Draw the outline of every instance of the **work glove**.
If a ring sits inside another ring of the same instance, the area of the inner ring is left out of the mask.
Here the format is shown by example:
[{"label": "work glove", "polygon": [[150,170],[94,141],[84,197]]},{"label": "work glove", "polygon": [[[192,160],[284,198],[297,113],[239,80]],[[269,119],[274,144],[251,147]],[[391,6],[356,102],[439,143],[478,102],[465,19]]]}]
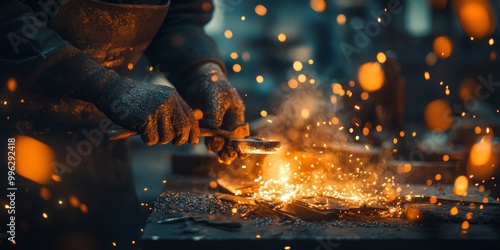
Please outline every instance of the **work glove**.
[{"label": "work glove", "polygon": [[[241,98],[236,89],[232,86],[219,66],[214,63],[208,63],[197,69],[182,95],[188,104],[195,110],[199,110],[203,113],[200,122],[200,127],[211,128],[218,128],[228,130],[233,130],[236,126],[245,122],[245,106]],[[205,137],[204,141],[207,149],[216,153],[220,163],[229,164],[238,157],[237,152],[227,143],[227,139],[220,137]],[[240,159],[246,156],[240,154]]]},{"label": "work glove", "polygon": [[[15,78],[31,86],[28,86],[31,91],[46,96],[75,98],[92,103],[109,118],[115,123],[127,129],[138,131],[146,145],[165,144],[171,141],[175,145],[180,145],[188,141],[192,144],[197,144],[199,140],[199,127],[192,110],[189,106],[172,87],[147,82],[137,81],[118,75],[115,71],[104,68],[98,64],[81,51],[64,42],[60,45],[52,48],[52,53],[45,58],[36,58],[23,67],[16,67],[17,71],[24,75]],[[38,69],[30,74],[22,71],[28,71],[28,69]]]},{"label": "work glove", "polygon": [[102,111],[115,123],[129,129],[136,131],[140,134],[142,139],[147,145],[162,144],[168,144],[171,140],[173,145],[181,145],[188,141],[195,146],[199,141],[199,129],[198,122],[195,118],[192,110],[188,105],[181,97],[174,88],[167,86],[154,84],[147,82],[140,82],[125,78],[122,78],[117,81],[106,86],[95,103],[98,108]]}]

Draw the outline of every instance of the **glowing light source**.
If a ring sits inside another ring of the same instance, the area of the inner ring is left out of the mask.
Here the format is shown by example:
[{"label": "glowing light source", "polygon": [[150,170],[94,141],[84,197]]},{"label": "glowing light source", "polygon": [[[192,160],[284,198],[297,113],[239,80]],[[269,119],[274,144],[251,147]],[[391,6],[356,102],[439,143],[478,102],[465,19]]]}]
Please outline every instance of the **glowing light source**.
[{"label": "glowing light source", "polygon": [[285,34],[284,33],[280,33],[277,38],[279,38],[277,39],[281,42],[285,42],[287,38]]},{"label": "glowing light source", "polygon": [[455,195],[460,196],[466,196],[469,183],[468,178],[465,176],[461,175],[455,179],[454,188],[453,190]]},{"label": "glowing light source", "polygon": [[254,10],[257,15],[262,16],[266,15],[267,11],[267,8],[265,6],[261,5],[257,5]]},{"label": "glowing light source", "polygon": [[438,132],[442,132],[447,130],[451,127],[453,119],[452,118],[452,113],[450,104],[445,100],[439,99],[428,103],[424,111],[424,119],[427,126],[430,130]]},{"label": "glowing light source", "polygon": [[194,109],[194,115],[196,120],[200,120],[202,119],[204,115],[202,110],[198,109]]},{"label": "glowing light source", "polygon": [[242,68],[240,64],[234,64],[232,68],[235,73],[237,73],[241,72]]},{"label": "glowing light source", "polygon": [[495,28],[496,24],[496,18],[489,1],[485,0],[464,0],[462,1],[455,1],[456,5],[455,6],[460,24],[462,28],[467,35],[476,39],[481,39],[491,34]]},{"label": "glowing light source", "polygon": [[55,155],[52,149],[47,145],[33,138],[26,136],[17,136],[16,139],[16,173],[22,176],[40,184],[45,184],[49,182],[53,171],[52,164],[55,159]]},{"label": "glowing light source", "polygon": [[293,69],[296,71],[301,71],[303,68],[303,66],[302,62],[298,61],[294,61],[293,65]]},{"label": "glowing light source", "polygon": [[378,90],[383,86],[385,79],[385,74],[381,66],[378,62],[367,62],[359,67],[358,72],[358,80],[360,85],[364,90],[368,92],[372,92]]},{"label": "glowing light source", "polygon": [[443,58],[447,58],[451,55],[453,48],[451,40],[446,36],[440,36],[436,38],[435,39],[433,43],[433,48],[434,52],[438,57]]},{"label": "glowing light source", "polygon": [[7,83],[6,81],[7,89],[11,92],[15,92],[17,89],[17,81],[13,78],[8,78]]},{"label": "glowing light source", "polygon": [[256,78],[257,83],[261,84],[262,83],[264,82],[264,77],[260,75],[259,74]]},{"label": "glowing light source", "polygon": [[340,25],[344,25],[346,22],[346,16],[343,14],[339,14],[336,19],[338,24]]},{"label": "glowing light source", "polygon": [[320,13],[325,11],[326,7],[326,1],[324,0],[310,0],[310,7],[315,11]]},{"label": "glowing light source", "polygon": [[378,62],[381,63],[385,63],[386,59],[387,59],[385,54],[383,52],[379,52],[376,57]]},{"label": "glowing light source", "polygon": [[425,80],[430,80],[430,73],[426,71],[425,73],[424,71],[424,76]]},{"label": "glowing light source", "polygon": [[483,138],[483,139],[476,143],[471,147],[469,160],[471,164],[475,165],[476,166],[482,166],[486,164],[490,159],[491,154],[492,150],[492,146],[490,142],[485,138]]},{"label": "glowing light source", "polygon": [[224,35],[227,39],[231,39],[233,36],[233,32],[230,30],[226,30],[224,31]]}]

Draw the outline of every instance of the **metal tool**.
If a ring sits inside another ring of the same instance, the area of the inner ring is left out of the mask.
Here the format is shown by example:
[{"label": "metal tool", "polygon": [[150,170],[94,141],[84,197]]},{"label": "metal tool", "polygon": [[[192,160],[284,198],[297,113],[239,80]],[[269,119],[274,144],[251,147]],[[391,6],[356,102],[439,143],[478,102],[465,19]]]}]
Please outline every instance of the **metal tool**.
[{"label": "metal tool", "polygon": [[[233,131],[220,129],[200,128],[200,136],[205,137],[222,137],[228,140],[228,146],[233,148],[239,155],[246,154],[269,154],[276,153],[281,147],[281,142],[273,140],[265,140],[258,138],[250,137],[250,129],[248,123],[239,124]],[[135,131],[126,129],[117,129],[105,132],[109,140],[118,140],[127,138],[139,134]]]}]

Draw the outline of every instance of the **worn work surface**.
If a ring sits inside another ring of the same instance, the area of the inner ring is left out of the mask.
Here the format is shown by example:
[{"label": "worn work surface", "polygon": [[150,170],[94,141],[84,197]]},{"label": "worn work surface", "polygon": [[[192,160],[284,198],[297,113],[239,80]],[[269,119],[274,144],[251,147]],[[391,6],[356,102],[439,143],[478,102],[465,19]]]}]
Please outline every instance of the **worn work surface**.
[{"label": "worn work surface", "polygon": [[[342,216],[338,219],[309,221],[301,219],[291,219],[269,212],[255,212],[255,205],[243,205],[216,198],[215,194],[225,191],[214,185],[210,186],[210,179],[205,177],[182,176],[174,175],[169,179],[164,191],[154,202],[153,211],[145,228],[142,238],[145,250],[158,249],[323,249],[370,249],[374,248],[389,249],[465,249],[480,248],[500,244],[500,207],[496,201],[491,200],[480,209],[480,202],[471,206],[471,202],[456,203],[444,201],[440,206],[417,200],[406,204],[409,216],[414,215],[415,207],[419,212],[419,220],[411,221],[404,216],[399,218],[378,217],[356,214]],[[205,217],[210,214],[215,214],[225,220],[241,223],[241,228],[234,230],[223,229],[204,224],[182,220],[174,223],[160,224],[155,222],[161,219],[179,215],[187,214]],[[414,189],[432,196],[434,191],[422,186]],[[458,207],[458,215],[449,215],[452,207]],[[470,226],[467,230],[462,230],[462,223],[467,220]],[[440,193],[447,192],[448,188],[440,189]],[[476,197],[470,197],[475,201]]]}]

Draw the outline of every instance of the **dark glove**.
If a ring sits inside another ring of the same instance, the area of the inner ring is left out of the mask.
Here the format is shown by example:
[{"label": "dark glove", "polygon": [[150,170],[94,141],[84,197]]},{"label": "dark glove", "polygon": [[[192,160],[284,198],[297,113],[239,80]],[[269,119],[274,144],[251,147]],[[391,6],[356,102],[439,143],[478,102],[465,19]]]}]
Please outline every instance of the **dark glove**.
[{"label": "dark glove", "polygon": [[[189,105],[194,109],[202,110],[203,116],[200,122],[200,127],[215,128],[230,130],[234,129],[236,126],[245,122],[245,106],[237,91],[229,82],[219,66],[214,63],[208,63],[198,69],[196,75],[190,82],[187,88],[183,93],[183,96]],[[225,139],[221,137],[205,137],[205,144],[207,149],[217,153],[219,157],[219,163],[229,164],[238,157],[237,152],[229,146]]]},{"label": "dark glove", "polygon": [[41,58],[35,59],[24,67],[18,67],[18,69],[38,69],[37,73],[31,75],[26,73],[27,79],[17,78],[22,82],[31,83],[30,89],[34,92],[47,96],[71,97],[92,103],[115,123],[126,128],[139,132],[144,142],[149,145],[160,143],[165,144],[171,141],[175,145],[184,144],[188,139],[191,144],[197,144],[199,140],[199,127],[192,110],[179,95],[174,88],[146,82],[139,82],[119,75],[115,72],[104,68],[96,63],[81,51],[66,43],[59,47],[53,49],[53,53],[45,59]]},{"label": "dark glove", "polygon": [[123,77],[121,80],[107,86],[96,102],[96,106],[108,116],[114,122],[122,126],[139,132],[144,142],[148,145],[172,143],[176,145],[184,144],[189,138],[189,143],[194,145],[199,142],[199,130],[198,123],[194,116],[192,109],[188,106],[175,89],[168,86],[158,85],[146,82],[137,82]]}]

